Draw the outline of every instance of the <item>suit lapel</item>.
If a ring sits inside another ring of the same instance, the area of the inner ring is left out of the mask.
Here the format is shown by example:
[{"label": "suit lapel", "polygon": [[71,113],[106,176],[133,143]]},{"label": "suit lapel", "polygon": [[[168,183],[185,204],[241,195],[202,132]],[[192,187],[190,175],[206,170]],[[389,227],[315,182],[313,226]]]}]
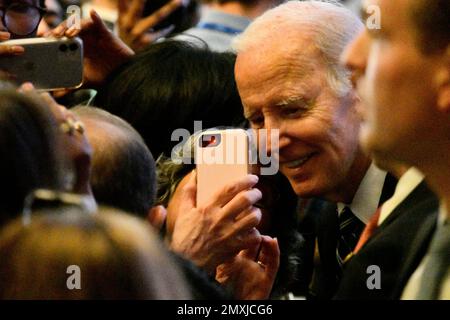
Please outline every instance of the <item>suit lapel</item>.
[{"label": "suit lapel", "polygon": [[419,230],[414,240],[406,257],[405,261],[401,270],[399,274],[399,279],[396,287],[393,293],[393,299],[399,299],[407,282],[412,274],[416,269],[420,263],[426,252],[434,232],[437,224],[438,210],[434,210],[436,211],[430,213],[426,220],[424,221],[422,226]]},{"label": "suit lapel", "polygon": [[435,196],[430,189],[429,189],[424,181],[422,181],[392,212],[386,219],[374,232],[372,236],[368,241],[368,242],[374,239],[388,226],[404,213],[414,207],[418,204],[429,199]]}]

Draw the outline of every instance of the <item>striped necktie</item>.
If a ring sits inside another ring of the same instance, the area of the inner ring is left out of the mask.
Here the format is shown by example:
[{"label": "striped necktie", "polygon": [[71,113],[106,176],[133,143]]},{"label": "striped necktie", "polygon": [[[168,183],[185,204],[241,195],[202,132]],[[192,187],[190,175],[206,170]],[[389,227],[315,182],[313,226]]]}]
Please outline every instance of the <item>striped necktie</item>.
[{"label": "striped necktie", "polygon": [[339,222],[339,234],[336,251],[336,256],[338,264],[341,269],[348,255],[352,253],[359,239],[360,235],[365,227],[365,224],[357,218],[349,208],[345,207],[339,216],[338,220]]}]

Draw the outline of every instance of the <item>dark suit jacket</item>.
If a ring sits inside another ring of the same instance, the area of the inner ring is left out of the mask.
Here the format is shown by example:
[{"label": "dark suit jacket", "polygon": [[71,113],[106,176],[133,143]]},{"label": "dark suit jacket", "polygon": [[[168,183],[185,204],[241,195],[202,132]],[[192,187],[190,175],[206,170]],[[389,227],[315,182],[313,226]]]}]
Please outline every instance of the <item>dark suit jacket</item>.
[{"label": "dark suit jacket", "polygon": [[[439,203],[438,199],[423,181],[392,212],[375,231],[372,236],[355,256],[344,265],[343,274],[335,299],[391,299],[402,268],[408,268],[407,274],[411,273],[411,267],[417,266],[417,258],[424,255],[424,244],[428,243],[435,223],[425,229],[425,240],[421,239],[421,244],[415,244],[415,240],[424,225],[428,226],[427,219],[436,222]],[[371,264],[380,267],[381,283],[381,288],[370,290],[367,286],[367,280],[372,273],[367,274],[367,269]],[[407,262],[407,256],[416,257],[411,262]]]},{"label": "dark suit jacket", "polygon": [[398,273],[398,278],[390,297],[392,299],[400,299],[404,289],[408,281],[423,259],[428,249],[436,228],[439,212],[439,208],[436,208],[434,213],[432,213],[423,221],[422,226],[418,229],[417,234],[410,246],[408,251],[405,255],[404,262]]},{"label": "dark suit jacket", "polygon": [[[331,299],[335,294],[341,275],[341,270],[336,261],[336,255],[337,239],[339,234],[338,217],[336,213],[336,204],[318,199],[314,199],[309,201],[305,208],[302,220],[299,226],[299,230],[305,240],[304,250],[299,254],[301,263],[298,269],[298,279],[297,286],[292,291],[297,295],[303,295],[310,299]],[[388,174],[385,181],[379,203],[380,204],[384,202],[391,197],[395,189],[397,181],[394,177]],[[317,260],[317,254],[315,254],[316,242],[319,251],[320,261]]]}]

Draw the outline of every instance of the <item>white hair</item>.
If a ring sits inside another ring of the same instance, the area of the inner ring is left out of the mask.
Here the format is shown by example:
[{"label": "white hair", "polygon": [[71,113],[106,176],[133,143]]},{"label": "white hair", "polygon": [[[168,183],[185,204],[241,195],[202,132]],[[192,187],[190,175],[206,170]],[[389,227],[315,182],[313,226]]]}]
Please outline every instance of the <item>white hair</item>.
[{"label": "white hair", "polygon": [[[330,86],[338,96],[344,96],[350,89],[349,71],[339,63],[339,58],[348,43],[362,30],[363,24],[357,16],[338,2],[333,0],[324,0],[320,1],[289,1],[266,12],[252,22],[243,34],[236,38],[233,44],[234,48],[238,54],[248,50],[255,49],[268,48],[275,37],[285,39],[285,47],[290,46],[298,48],[296,39],[302,34],[308,33],[317,49],[321,52],[324,63],[328,66],[327,79]],[[293,54],[300,51],[294,49]],[[269,50],[274,50],[273,45]]]}]

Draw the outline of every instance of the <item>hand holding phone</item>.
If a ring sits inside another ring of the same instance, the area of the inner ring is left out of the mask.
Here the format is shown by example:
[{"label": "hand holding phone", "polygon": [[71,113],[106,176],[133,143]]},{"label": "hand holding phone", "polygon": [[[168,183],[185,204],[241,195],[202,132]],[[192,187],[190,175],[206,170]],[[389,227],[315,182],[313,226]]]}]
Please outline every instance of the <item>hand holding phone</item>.
[{"label": "hand holding phone", "polygon": [[[0,45],[0,59],[3,57],[19,55],[23,54],[25,50],[24,49],[22,46],[14,45],[5,45],[4,42],[0,42],[0,44],[4,44],[2,45]],[[0,37],[0,41],[2,41],[1,36]],[[0,30],[0,34],[2,33]]]},{"label": "hand holding phone", "polygon": [[215,194],[203,205],[195,205],[197,186],[198,172],[194,171],[189,178],[187,183],[180,190],[180,202],[171,214],[177,217],[171,237],[170,244],[171,250],[189,259],[209,273],[214,274],[218,265],[227,261],[243,250],[261,243],[261,236],[256,228],[261,220],[261,210],[252,206],[260,200],[262,195],[260,191],[254,188],[258,180],[257,176],[249,175],[234,181],[226,185]]}]

